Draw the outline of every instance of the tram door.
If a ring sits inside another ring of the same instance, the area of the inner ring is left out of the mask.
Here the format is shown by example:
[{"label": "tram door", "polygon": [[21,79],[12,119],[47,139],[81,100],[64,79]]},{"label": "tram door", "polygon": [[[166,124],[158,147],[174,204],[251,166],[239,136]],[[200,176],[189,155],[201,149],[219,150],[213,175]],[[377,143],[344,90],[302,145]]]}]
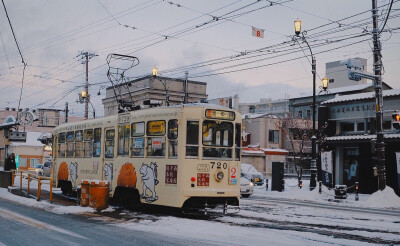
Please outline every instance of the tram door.
[{"label": "tram door", "polygon": [[[113,171],[115,163],[115,134],[115,129],[113,128],[105,128],[104,137],[104,142],[105,146],[104,149],[105,149],[104,154],[104,164],[103,175],[103,179],[108,181],[112,184],[113,176]],[[110,184],[110,188],[111,190],[111,186]]]}]

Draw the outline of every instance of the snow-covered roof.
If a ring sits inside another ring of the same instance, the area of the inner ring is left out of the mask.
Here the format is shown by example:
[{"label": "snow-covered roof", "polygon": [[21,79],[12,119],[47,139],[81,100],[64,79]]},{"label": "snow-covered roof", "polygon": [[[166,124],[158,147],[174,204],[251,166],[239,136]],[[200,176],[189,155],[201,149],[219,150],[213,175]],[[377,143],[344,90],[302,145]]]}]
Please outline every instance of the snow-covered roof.
[{"label": "snow-covered roof", "polygon": [[[335,141],[354,140],[368,140],[376,138],[376,135],[364,134],[366,135],[353,135],[337,136],[327,137],[326,140],[329,141]],[[384,134],[384,138],[387,139],[393,139],[400,138],[400,134]]]},{"label": "snow-covered roof", "polygon": [[256,148],[246,147],[242,149],[242,153],[249,154],[258,154],[275,155],[286,155],[290,152],[286,151],[288,150],[275,148],[274,149],[270,148]]},{"label": "snow-covered roof", "polygon": [[251,119],[260,118],[266,116],[268,116],[268,118],[277,119],[278,119],[278,116],[277,116],[272,113],[273,114],[269,113],[247,113],[249,114],[244,114],[242,115],[242,119]]},{"label": "snow-covered roof", "polygon": [[[339,96],[337,95],[336,97],[326,101],[325,101],[320,104],[328,104],[342,102],[360,100],[371,99],[375,98],[375,92],[367,92],[365,93],[361,93],[346,95]],[[400,94],[400,89],[394,89],[390,90],[383,90],[383,95],[384,97],[395,96],[399,96]]]},{"label": "snow-covered roof", "polygon": [[45,145],[41,143],[41,142],[37,140],[39,137],[43,135],[43,132],[27,132],[27,137],[26,142],[10,142],[10,145],[13,146],[35,146],[40,147]]}]

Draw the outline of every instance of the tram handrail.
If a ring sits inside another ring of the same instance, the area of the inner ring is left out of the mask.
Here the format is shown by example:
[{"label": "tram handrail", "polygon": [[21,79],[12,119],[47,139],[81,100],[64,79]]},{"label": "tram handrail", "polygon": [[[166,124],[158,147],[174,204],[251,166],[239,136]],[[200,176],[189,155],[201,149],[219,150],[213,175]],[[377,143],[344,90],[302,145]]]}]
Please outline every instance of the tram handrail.
[{"label": "tram handrail", "polygon": [[28,183],[27,190],[27,195],[29,195],[30,187],[30,183],[31,179],[37,179],[38,181],[37,197],[37,201],[41,200],[40,199],[41,194],[41,190],[42,182],[48,180],[50,181],[50,197],[49,199],[51,204],[52,202],[52,193],[53,181],[53,177],[47,177],[39,175],[33,173],[28,170],[11,169],[12,175],[12,182],[11,187],[14,187],[14,181],[17,174],[15,173],[20,172],[20,190],[22,190],[22,179],[24,176],[24,174],[27,174]]}]

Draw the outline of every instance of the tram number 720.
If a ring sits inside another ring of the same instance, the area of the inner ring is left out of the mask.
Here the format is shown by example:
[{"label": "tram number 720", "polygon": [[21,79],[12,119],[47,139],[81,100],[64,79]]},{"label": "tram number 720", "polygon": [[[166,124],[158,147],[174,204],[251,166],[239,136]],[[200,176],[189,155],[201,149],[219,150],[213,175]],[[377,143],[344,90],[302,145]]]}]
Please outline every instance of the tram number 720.
[{"label": "tram number 720", "polygon": [[227,163],[215,162],[211,162],[211,167],[213,170],[215,165],[216,169],[222,169],[220,168],[227,169],[227,165],[228,167]]}]

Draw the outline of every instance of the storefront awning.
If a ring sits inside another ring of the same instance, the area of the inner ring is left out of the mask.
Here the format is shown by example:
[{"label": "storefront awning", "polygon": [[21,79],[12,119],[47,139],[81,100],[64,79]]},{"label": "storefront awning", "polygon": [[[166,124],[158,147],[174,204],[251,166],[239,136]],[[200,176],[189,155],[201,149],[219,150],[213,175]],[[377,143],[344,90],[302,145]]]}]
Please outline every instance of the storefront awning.
[{"label": "storefront awning", "polygon": [[[368,142],[373,139],[376,139],[376,135],[367,134],[365,135],[349,135],[337,136],[327,137],[326,140],[328,142],[345,142],[356,141],[354,140],[365,142],[363,141],[368,141]],[[384,134],[384,140],[400,140],[400,134]]]}]

